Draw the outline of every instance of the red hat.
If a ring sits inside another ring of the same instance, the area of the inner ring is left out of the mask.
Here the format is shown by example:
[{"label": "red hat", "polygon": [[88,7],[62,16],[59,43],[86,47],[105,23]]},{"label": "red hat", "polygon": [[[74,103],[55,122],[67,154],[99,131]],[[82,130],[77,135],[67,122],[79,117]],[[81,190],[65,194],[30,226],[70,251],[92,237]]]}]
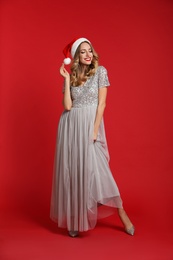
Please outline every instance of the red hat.
[{"label": "red hat", "polygon": [[75,53],[78,47],[82,42],[86,41],[90,43],[90,41],[89,40],[85,38],[83,38],[75,39],[77,38],[73,39],[73,41],[72,41],[64,48],[63,52],[65,56],[64,63],[65,64],[67,65],[71,63],[70,55],[71,53],[71,57],[74,58]]}]

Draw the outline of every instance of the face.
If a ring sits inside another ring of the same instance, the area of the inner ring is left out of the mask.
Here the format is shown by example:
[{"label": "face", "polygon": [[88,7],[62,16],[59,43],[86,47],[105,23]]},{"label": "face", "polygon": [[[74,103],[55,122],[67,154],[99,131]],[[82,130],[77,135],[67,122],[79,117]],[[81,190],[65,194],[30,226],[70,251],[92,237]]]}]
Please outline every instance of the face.
[{"label": "face", "polygon": [[84,42],[80,45],[79,59],[80,63],[84,65],[90,65],[93,58],[93,52],[90,45],[88,43]]}]

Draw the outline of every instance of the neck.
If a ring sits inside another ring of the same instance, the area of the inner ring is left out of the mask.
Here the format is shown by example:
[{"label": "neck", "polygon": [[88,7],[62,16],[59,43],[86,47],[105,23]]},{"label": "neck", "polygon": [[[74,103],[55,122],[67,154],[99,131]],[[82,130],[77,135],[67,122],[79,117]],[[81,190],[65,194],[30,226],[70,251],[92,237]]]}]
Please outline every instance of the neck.
[{"label": "neck", "polygon": [[80,65],[81,69],[81,74],[84,75],[85,75],[85,73],[87,69],[88,65],[84,65],[82,64]]}]

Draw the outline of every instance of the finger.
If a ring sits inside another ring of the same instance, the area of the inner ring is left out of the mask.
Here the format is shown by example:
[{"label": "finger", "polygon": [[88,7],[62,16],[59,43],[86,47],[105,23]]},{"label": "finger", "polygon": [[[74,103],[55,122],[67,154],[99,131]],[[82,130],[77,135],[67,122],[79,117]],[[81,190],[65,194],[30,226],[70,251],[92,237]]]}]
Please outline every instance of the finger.
[{"label": "finger", "polygon": [[60,69],[64,69],[64,63],[62,63],[62,66],[61,64]]},{"label": "finger", "polygon": [[66,75],[68,73],[66,69],[64,68],[63,70]]}]

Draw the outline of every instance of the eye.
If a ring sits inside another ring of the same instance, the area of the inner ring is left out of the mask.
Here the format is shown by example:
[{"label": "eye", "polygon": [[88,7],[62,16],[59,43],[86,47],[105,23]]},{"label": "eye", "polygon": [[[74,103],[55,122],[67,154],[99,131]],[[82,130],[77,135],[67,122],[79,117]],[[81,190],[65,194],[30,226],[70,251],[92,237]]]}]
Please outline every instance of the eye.
[{"label": "eye", "polygon": [[84,54],[86,52],[82,51],[81,50],[81,54]]}]

